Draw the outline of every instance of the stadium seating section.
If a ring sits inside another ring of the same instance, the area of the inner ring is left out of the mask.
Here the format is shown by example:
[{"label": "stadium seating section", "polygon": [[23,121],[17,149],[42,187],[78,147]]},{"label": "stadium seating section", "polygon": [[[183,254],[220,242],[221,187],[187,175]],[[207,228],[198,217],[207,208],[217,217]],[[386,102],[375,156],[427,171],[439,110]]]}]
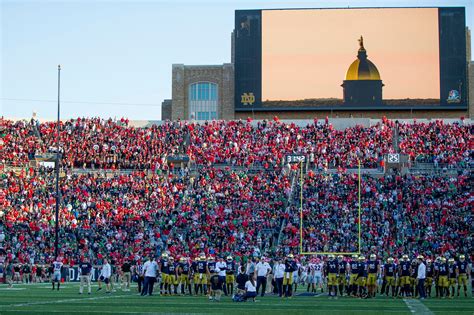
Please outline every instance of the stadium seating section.
[{"label": "stadium seating section", "polygon": [[[371,127],[358,126],[337,130],[323,120],[304,127],[277,121],[250,122],[246,121],[215,121],[198,124],[189,122],[170,122],[147,128],[130,127],[127,120],[77,119],[61,123],[60,244],[62,255],[72,263],[87,255],[98,261],[106,255],[119,261],[126,257],[136,259],[150,253],[166,250],[175,255],[185,254],[195,257],[199,252],[242,255],[298,253],[300,239],[300,182],[297,168],[285,166],[284,159],[287,154],[306,154],[309,158],[309,170],[303,178],[303,247],[305,251],[353,252],[359,247],[358,176],[347,172],[348,168],[357,168],[359,159],[363,168],[381,168],[384,154],[393,153],[393,136],[396,123],[386,119]],[[466,168],[472,161],[472,126],[464,123],[445,124],[441,120],[427,123],[397,123],[400,152],[408,154],[412,161],[419,157],[446,168],[459,169],[456,174],[395,174],[377,177],[364,175],[361,182],[361,250],[382,255],[422,254],[432,256],[451,251],[468,254],[472,252],[472,194],[470,176]],[[0,162],[2,166],[0,192],[0,244],[9,257],[22,261],[49,262],[54,255],[55,174],[53,170],[42,167],[32,167],[30,163],[38,155],[57,152],[55,122],[41,123],[0,119]],[[187,155],[190,159],[190,167],[179,168],[166,160],[172,155]]]}]

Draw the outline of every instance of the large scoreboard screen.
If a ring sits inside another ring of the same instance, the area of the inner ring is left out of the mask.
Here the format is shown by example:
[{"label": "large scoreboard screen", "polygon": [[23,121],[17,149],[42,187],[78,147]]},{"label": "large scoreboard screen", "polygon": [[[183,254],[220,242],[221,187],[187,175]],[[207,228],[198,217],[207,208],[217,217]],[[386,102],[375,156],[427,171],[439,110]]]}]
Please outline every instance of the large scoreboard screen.
[{"label": "large scoreboard screen", "polygon": [[460,7],[450,8],[394,8],[242,10],[235,11],[235,111],[296,110],[325,110],[332,109],[351,110],[456,109],[467,109],[467,79],[465,9]]}]

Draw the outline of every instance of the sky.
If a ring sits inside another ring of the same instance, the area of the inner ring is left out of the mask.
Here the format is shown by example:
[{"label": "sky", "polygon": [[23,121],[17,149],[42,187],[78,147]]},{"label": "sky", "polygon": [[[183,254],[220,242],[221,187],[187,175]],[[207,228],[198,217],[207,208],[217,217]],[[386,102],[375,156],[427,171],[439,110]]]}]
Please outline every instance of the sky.
[{"label": "sky", "polygon": [[262,15],[262,100],[299,100],[315,98],[343,98],[342,84],[349,67],[356,59],[359,47],[358,39],[362,36],[368,58],[378,68],[383,85],[383,99],[439,99],[440,91],[439,58],[438,10],[434,8],[414,9],[389,8],[391,9],[344,10],[274,10],[264,11]]},{"label": "sky", "polygon": [[[66,1],[36,0],[0,0],[0,115],[9,118],[30,118],[34,111],[40,119],[52,119],[56,118],[57,96],[57,65],[61,63],[61,118],[92,117],[142,119],[157,120],[161,119],[161,101],[171,98],[171,68],[173,63],[193,64],[219,64],[230,62],[230,35],[234,25],[234,10],[239,9],[347,7],[360,7],[413,6],[414,1],[394,0],[273,1],[221,0],[194,1],[190,0],[109,1],[75,0]],[[467,14],[466,20],[469,27],[473,28],[473,17],[472,0],[422,0],[416,2],[416,6],[465,6]]]}]

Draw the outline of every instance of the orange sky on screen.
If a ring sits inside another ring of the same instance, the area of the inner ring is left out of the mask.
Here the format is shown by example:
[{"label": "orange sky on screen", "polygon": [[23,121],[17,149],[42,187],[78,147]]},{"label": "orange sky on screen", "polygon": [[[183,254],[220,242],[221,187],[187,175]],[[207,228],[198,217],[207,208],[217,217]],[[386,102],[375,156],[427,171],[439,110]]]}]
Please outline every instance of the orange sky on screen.
[{"label": "orange sky on screen", "polygon": [[435,7],[421,9],[391,9],[277,10],[262,11],[262,100],[295,100],[313,98],[343,98],[342,84],[350,64],[356,59],[359,46],[358,40],[362,34],[369,59],[377,66],[384,84],[383,99],[424,98],[439,98],[439,58],[438,11]]}]

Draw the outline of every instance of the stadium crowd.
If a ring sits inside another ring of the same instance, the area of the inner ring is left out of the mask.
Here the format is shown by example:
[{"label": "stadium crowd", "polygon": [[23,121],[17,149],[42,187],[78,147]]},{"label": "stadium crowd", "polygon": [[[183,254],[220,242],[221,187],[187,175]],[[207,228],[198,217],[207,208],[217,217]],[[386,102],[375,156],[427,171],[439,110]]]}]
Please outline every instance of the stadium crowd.
[{"label": "stadium crowd", "polygon": [[[165,169],[169,166],[163,160],[168,156],[185,152],[193,162],[203,165],[224,164],[246,166],[259,165],[268,167],[281,167],[285,155],[293,153],[304,153],[309,155],[312,163],[319,167],[356,167],[358,157],[365,167],[377,167],[384,153],[390,152],[392,132],[390,127],[393,123],[388,120],[368,128],[358,126],[336,131],[329,123],[317,122],[301,128],[293,123],[288,124],[277,121],[266,121],[253,124],[249,121],[214,121],[201,124],[190,122],[169,122],[144,128],[130,127],[126,119],[116,121],[100,119],[78,119],[61,123],[60,140],[60,151],[64,153],[62,157],[62,166],[69,168]],[[39,123],[33,120],[29,123],[24,121],[13,121],[1,119],[0,126],[3,130],[3,163],[15,165],[24,165],[37,154],[56,151],[56,126],[54,122]]]},{"label": "stadium crowd", "polygon": [[[472,190],[470,172],[463,172],[454,177],[434,175],[387,175],[381,178],[365,176],[361,179],[361,252],[379,254],[381,249],[385,256],[393,255],[398,257],[404,253],[431,255],[449,253],[450,257],[459,253],[469,253],[472,249]],[[359,243],[358,179],[357,174],[337,174],[333,175],[313,174],[305,179],[303,193],[303,248],[305,252],[357,252]],[[299,208],[292,208],[291,219],[286,228],[287,244],[293,245],[299,241]],[[298,194],[297,198],[296,205],[300,200]]]},{"label": "stadium crowd", "polygon": [[[223,255],[229,255],[238,262],[247,263],[262,255],[275,258],[295,254],[299,251],[300,233],[300,184],[296,175],[299,170],[284,167],[285,155],[295,153],[308,155],[311,169],[303,179],[303,250],[309,252],[358,252],[358,176],[344,173],[344,169],[356,167],[359,159],[364,168],[380,167],[383,155],[395,151],[392,147],[393,128],[399,128],[401,151],[414,159],[421,154],[431,156],[436,163],[465,166],[472,163],[472,126],[460,123],[448,124],[438,121],[427,123],[399,124],[386,119],[370,128],[359,126],[336,130],[326,120],[303,127],[274,120],[254,123],[250,121],[172,122],[145,128],[130,127],[127,120],[76,119],[61,124],[62,173],[60,183],[60,245],[62,262],[67,265],[76,265],[86,258],[100,266],[109,258],[116,266],[128,261],[133,264],[142,263],[146,256],[158,256],[165,252],[176,258]],[[437,256],[451,258],[460,253],[472,254],[472,196],[469,173],[464,171],[455,176],[435,175],[389,175],[379,178],[367,176],[362,177],[360,251],[380,258],[424,255],[433,259]],[[39,265],[50,264],[54,259],[54,173],[49,169],[28,167],[26,163],[40,153],[55,152],[55,124],[1,120],[1,164],[21,166],[21,170],[0,172],[0,255],[6,264]],[[175,172],[166,157],[186,154],[197,167],[193,170],[185,168]],[[127,173],[92,172],[91,169],[133,169]],[[339,168],[335,174],[320,172],[328,168]]]}]

